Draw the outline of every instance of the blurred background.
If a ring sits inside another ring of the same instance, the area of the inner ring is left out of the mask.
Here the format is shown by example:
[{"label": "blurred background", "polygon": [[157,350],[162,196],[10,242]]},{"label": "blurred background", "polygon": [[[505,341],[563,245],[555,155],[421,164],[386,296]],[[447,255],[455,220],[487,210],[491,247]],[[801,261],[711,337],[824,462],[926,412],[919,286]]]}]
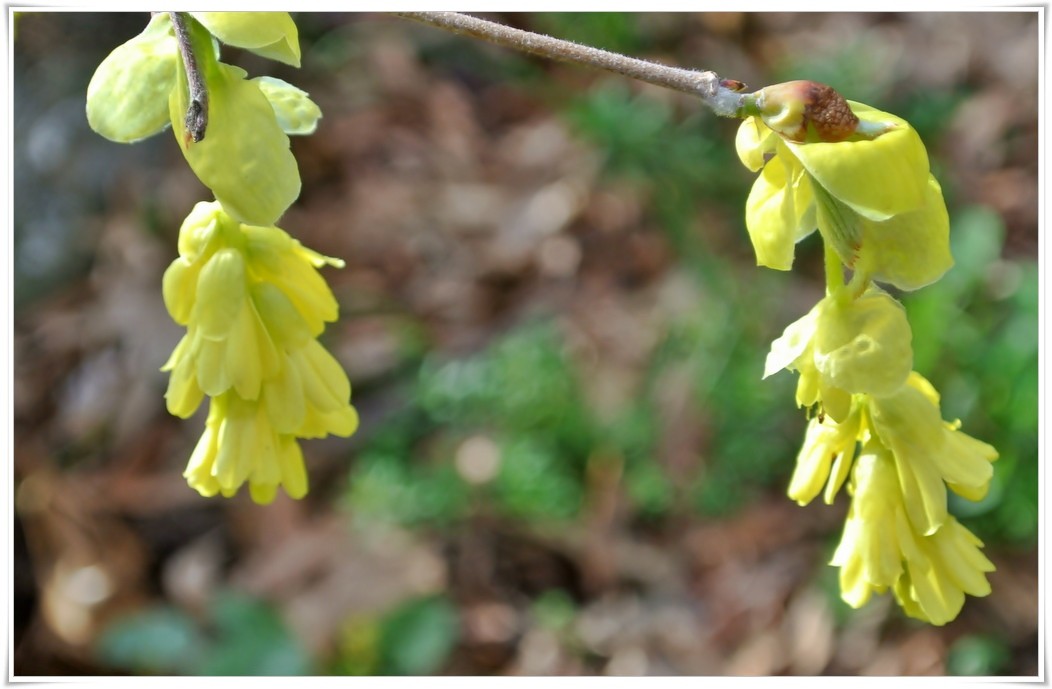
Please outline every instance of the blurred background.
[{"label": "blurred background", "polygon": [[303,442],[312,488],[306,499],[257,507],[247,497],[203,499],[180,476],[203,427],[203,415],[181,422],[164,411],[162,365],[182,334],[163,308],[160,285],[183,218],[206,194],[167,133],[134,145],[112,144],[88,130],[84,90],[98,62],[147,23],[148,14],[23,13],[14,46],[14,672],[19,675],[184,674],[1036,675],[1038,671],[1038,16],[1034,11],[956,14],[493,14],[496,21],[670,64],[714,70],[755,87],[801,77],[829,83],[848,97],[908,118],[924,140],[950,209],[955,267],[941,282],[903,298],[913,327],[916,367],[941,390],[943,415],[1001,451],[990,495],[979,504],[954,499],[951,510],[986,543],[993,595],[967,601],[959,619],[939,629],[907,619],[887,595],[854,612],[838,599],[837,570],[829,566],[848,501],[798,507],[784,496],[806,422],[788,372],[760,381],[768,344],[823,293],[820,241],[801,242],[791,274],[757,268],[744,227],[743,206],[753,178],[734,154],[735,121],[721,121],[686,96],[573,66],[555,64],[382,14],[298,14],[304,66],[297,70],[228,48],[223,56],[254,75],[279,76],[309,92],[325,113],[316,135],[292,140],[304,183],[301,197],[279,224],[307,245],[348,264],[325,272],[342,308],[322,339],[348,371],[363,424],[354,437]]}]

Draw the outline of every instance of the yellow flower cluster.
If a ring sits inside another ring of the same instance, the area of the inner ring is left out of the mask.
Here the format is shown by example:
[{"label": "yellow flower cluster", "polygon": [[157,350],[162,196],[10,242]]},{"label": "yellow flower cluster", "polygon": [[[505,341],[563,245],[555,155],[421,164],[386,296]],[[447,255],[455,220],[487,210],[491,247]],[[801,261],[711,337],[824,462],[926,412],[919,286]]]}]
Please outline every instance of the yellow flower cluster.
[{"label": "yellow flower cluster", "polygon": [[[997,451],[941,419],[938,392],[913,369],[912,334],[902,305],[872,281],[912,290],[939,279],[952,265],[948,240],[948,218],[939,187],[930,173],[923,143],[905,120],[843,99],[826,87],[809,82],[793,82],[766,88],[750,97],[736,143],[744,165],[761,172],[748,199],[746,222],[760,264],[779,269],[791,267],[794,244],[817,227],[826,244],[828,295],[772,343],[764,378],[786,368],[798,372],[796,404],[818,412],[810,421],[787,495],[804,506],[821,492],[828,505],[845,483],[852,499],[842,538],[830,564],[840,567],[841,597],[854,608],[864,605],[873,594],[891,590],[906,614],[940,626],[958,616],[966,595],[983,596],[991,592],[985,574],[995,568],[980,550],[982,543],[947,511],[947,490],[973,501],[985,497]],[[842,265],[853,270],[852,280],[845,285]]]},{"label": "yellow flower cluster", "polygon": [[300,193],[300,178],[287,135],[312,134],[322,113],[305,92],[273,77],[246,78],[244,70],[219,62],[219,42],[299,67],[300,55],[296,25],[285,12],[193,12],[185,14],[187,46],[207,94],[207,126],[203,136],[190,136],[185,119],[191,101],[188,72],[170,13],[156,13],[142,33],[115,49],[97,68],[87,91],[87,119],[94,130],[113,141],[132,142],[157,133],[171,125],[180,148],[197,177],[213,192],[216,202],[198,204],[182,224],[178,241],[179,255],[163,276],[164,299],[170,315],[188,330],[162,370],[171,372],[166,399],[170,413],[187,419],[208,395],[210,404],[206,427],[183,475],[204,496],[232,496],[247,481],[252,499],[261,504],[273,500],[280,485],[294,499],[306,494],[308,483],[298,439],[352,434],[358,425],[346,373],[316,339],[337,316],[337,303],[317,268],[344,264],[307,249],[274,225]]},{"label": "yellow flower cluster", "polygon": [[302,497],[308,488],[297,438],[313,438],[333,434],[346,437],[354,433],[359,419],[349,403],[350,385],[343,369],[315,339],[337,315],[337,301],[316,269],[326,264],[341,267],[343,262],[310,251],[279,228],[243,225],[228,215],[220,203],[198,203],[182,226],[179,239],[180,255],[165,272],[163,284],[164,301],[173,319],[188,329],[162,370],[171,372],[166,398],[169,412],[184,419],[194,413],[206,394],[212,398],[205,432],[193,453],[185,477],[204,496],[233,495],[246,480],[255,502],[271,502],[280,484],[292,498]]}]

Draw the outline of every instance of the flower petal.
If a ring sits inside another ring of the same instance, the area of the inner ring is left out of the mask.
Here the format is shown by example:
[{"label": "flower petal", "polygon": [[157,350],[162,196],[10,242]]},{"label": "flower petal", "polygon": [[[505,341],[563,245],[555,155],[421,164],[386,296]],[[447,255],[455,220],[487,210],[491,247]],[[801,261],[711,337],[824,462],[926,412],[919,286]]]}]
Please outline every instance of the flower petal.
[{"label": "flower petal", "polygon": [[750,170],[754,172],[758,171],[765,165],[765,156],[775,150],[774,140],[778,137],[756,116],[745,118],[737,131],[735,144],[738,155],[743,164]]},{"label": "flower petal", "polygon": [[[797,457],[796,465],[788,490],[788,496],[802,506],[808,504],[822,489],[830,477],[830,469],[834,461],[850,463],[854,455],[860,424],[860,415],[856,413],[843,422],[838,424],[829,419],[821,420],[812,417],[807,429],[804,442]],[[833,497],[843,479],[836,477],[830,484],[830,489],[826,495],[826,502],[831,503]]]},{"label": "flower petal", "polygon": [[814,336],[820,310],[818,305],[804,316],[787,326],[781,336],[772,342],[770,351],[766,359],[763,379],[775,373],[793,365],[802,358],[810,346]]},{"label": "flower petal", "polygon": [[813,229],[804,223],[811,205],[811,191],[809,182],[799,166],[788,167],[781,156],[776,156],[764,166],[759,177],[755,180],[746,204],[746,223],[758,264],[779,270],[789,270],[793,263],[795,243]]}]

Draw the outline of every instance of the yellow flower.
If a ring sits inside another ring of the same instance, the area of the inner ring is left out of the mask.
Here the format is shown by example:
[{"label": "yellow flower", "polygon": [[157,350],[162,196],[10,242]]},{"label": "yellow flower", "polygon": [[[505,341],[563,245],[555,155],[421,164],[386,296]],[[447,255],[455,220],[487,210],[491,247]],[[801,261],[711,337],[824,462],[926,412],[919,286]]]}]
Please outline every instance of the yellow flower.
[{"label": "yellow flower", "polygon": [[[760,265],[787,271],[792,265],[795,243],[817,228],[847,266],[872,278],[910,291],[935,281],[952,266],[948,237],[949,222],[940,187],[930,173],[926,151],[917,133],[902,118],[841,98],[830,89],[810,82],[792,82],[767,88],[747,98],[747,116],[737,132],[736,147],[744,166],[761,173],[751,190],[746,209],[746,224]],[[846,120],[852,120],[850,132],[844,128]]]},{"label": "yellow flower", "polygon": [[208,92],[208,125],[204,139],[193,143],[184,125],[189,100],[186,74],[168,13],[157,13],[142,33],[115,49],[99,66],[88,86],[86,111],[90,126],[101,135],[118,142],[133,142],[160,132],[171,123],[179,146],[197,176],[236,219],[250,224],[273,225],[300,193],[299,173],[286,134],[308,134],[314,131],[322,114],[306,93],[278,79],[264,77],[246,81],[244,70],[219,62],[213,35],[224,42],[298,67],[300,57],[296,27],[287,13],[277,12],[195,13],[187,20],[196,61]]},{"label": "yellow flower", "polygon": [[907,515],[909,498],[904,498],[898,487],[898,463],[887,448],[874,440],[865,445],[855,463],[851,484],[853,498],[841,541],[830,563],[840,568],[841,597],[855,609],[865,604],[873,593],[882,593],[891,588],[907,614],[937,625],[944,624],[956,617],[963,605],[965,593],[975,596],[985,596],[991,591],[984,574],[995,568],[980,551],[981,541],[950,516],[935,533],[928,535],[918,534]]},{"label": "yellow flower", "polygon": [[830,563],[840,568],[839,579],[842,599],[853,607],[858,608],[865,604],[873,593],[883,593],[898,580],[902,572],[903,544],[913,537],[898,488],[894,462],[889,451],[878,444],[869,443],[864,446],[854,463],[851,480],[853,497],[841,540]]},{"label": "yellow flower", "polygon": [[823,499],[826,504],[832,504],[836,494],[848,476],[855,454],[856,445],[862,429],[862,416],[860,408],[855,408],[842,423],[837,423],[829,416],[812,418],[809,423],[803,444],[799,453],[787,493],[789,497],[802,506],[809,503],[825,485]]},{"label": "yellow flower", "polygon": [[798,406],[809,407],[820,403],[825,413],[838,423],[846,419],[850,411],[852,394],[890,395],[904,385],[912,368],[911,332],[904,310],[899,303],[878,289],[873,288],[857,299],[850,299],[843,295],[830,295],[823,299],[805,316],[787,327],[782,336],[774,341],[766,361],[764,378],[786,367],[800,373],[796,396]]},{"label": "yellow flower", "polygon": [[169,313],[188,329],[162,370],[171,371],[166,399],[170,413],[189,418],[207,395],[213,398],[205,431],[186,472],[189,483],[204,495],[231,494],[247,480],[250,484],[254,501],[269,502],[280,484],[295,498],[307,490],[297,477],[302,460],[296,439],[337,435],[347,437],[357,429],[358,415],[349,402],[351,390],[345,371],[315,338],[337,317],[337,302],[317,269],[324,265],[343,266],[341,262],[308,249],[277,227],[246,226],[231,218],[220,203],[199,203],[181,227],[179,241],[180,255],[165,272],[163,293]]},{"label": "yellow flower", "polygon": [[893,590],[897,600],[908,615],[935,625],[942,625],[956,618],[963,606],[965,593],[979,598],[987,595],[992,591],[984,573],[995,571],[995,566],[981,553],[982,541],[951,516],[934,535],[914,539],[916,549],[906,555],[906,570],[896,583]]},{"label": "yellow flower", "polygon": [[249,483],[251,497],[256,503],[267,504],[273,500],[280,485],[291,498],[300,499],[308,492],[308,483],[302,455],[295,435],[277,433],[262,403],[242,399],[233,391],[214,398],[211,402],[205,430],[192,455],[184,475],[190,486],[207,498],[219,493],[231,498],[245,482]]},{"label": "yellow flower", "polygon": [[947,520],[946,486],[969,500],[979,500],[986,494],[993,472],[991,464],[999,455],[994,448],[957,430],[959,423],[949,424],[942,420],[937,394],[928,381],[914,372],[901,390],[892,396],[872,399],[869,404],[869,419],[872,430],[894,455],[900,486],[911,523],[918,534],[927,535],[935,533]]}]

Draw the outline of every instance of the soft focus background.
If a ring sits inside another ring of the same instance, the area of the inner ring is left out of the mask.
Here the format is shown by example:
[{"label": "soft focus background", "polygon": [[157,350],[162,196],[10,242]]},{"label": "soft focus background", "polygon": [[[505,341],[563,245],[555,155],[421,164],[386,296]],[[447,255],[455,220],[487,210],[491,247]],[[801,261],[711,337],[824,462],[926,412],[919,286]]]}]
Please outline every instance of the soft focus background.
[{"label": "soft focus background", "polygon": [[837,570],[828,566],[848,501],[798,507],[783,495],[806,424],[789,373],[760,381],[768,344],[823,294],[820,242],[804,240],[791,274],[755,267],[742,210],[753,178],[733,153],[736,122],[719,120],[686,96],[581,68],[553,64],[387,15],[298,14],[304,58],[300,71],[227,48],[226,60],[306,88],[325,112],[316,135],[292,141],[303,179],[302,197],[279,223],[310,247],[347,260],[346,270],[326,270],[343,312],[323,338],[350,375],[363,424],[354,438],[304,442],[312,488],[303,502],[202,499],[180,476],[203,426],[203,413],[184,423],[165,413],[161,367],[182,333],[165,312],[159,285],[183,218],[206,194],[167,133],[129,147],[108,142],[87,129],[84,90],[99,60],[146,24],[148,14],[22,13],[14,49],[14,636],[17,675],[148,674],[758,674],[1038,674],[1038,21],[1035,12],[951,14],[491,14],[498,21],[680,66],[708,68],[752,86],[806,77],[912,121],[926,143],[950,210],[956,268],[939,283],[907,297],[918,368],[941,390],[944,416],[1001,450],[991,494],[979,504],[955,500],[951,509],[987,543],[993,595],[968,601],[959,618],[941,629],[911,621],[885,596],[854,612],[838,599]]}]

